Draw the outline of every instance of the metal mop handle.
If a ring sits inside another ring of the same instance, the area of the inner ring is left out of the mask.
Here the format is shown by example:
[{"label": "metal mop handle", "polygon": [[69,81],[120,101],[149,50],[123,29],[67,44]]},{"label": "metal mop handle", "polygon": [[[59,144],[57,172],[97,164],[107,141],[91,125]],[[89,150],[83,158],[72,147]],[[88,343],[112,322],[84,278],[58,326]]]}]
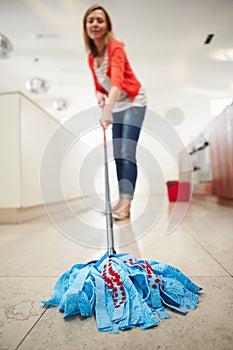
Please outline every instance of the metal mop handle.
[{"label": "metal mop handle", "polygon": [[114,245],[113,229],[112,210],[110,196],[109,180],[108,163],[107,150],[106,131],[106,127],[103,127],[104,139],[104,151],[105,171],[105,191],[106,211],[106,219],[107,239],[107,251],[109,255],[115,254]]}]

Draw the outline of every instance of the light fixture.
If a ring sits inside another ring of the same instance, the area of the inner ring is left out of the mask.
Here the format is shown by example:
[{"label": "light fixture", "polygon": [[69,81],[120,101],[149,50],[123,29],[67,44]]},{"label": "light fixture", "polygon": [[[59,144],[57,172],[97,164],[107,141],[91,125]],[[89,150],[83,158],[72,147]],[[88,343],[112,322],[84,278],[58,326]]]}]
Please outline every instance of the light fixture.
[{"label": "light fixture", "polygon": [[26,89],[30,92],[36,94],[42,93],[47,91],[49,88],[47,81],[46,81],[43,79],[35,77],[27,81],[25,85]]},{"label": "light fixture", "polygon": [[212,54],[212,56],[215,60],[227,62],[233,62],[233,48],[228,48],[226,49],[222,49],[217,51]]},{"label": "light fixture", "polygon": [[4,35],[1,32],[0,34],[0,58],[3,59],[9,58],[11,53],[13,50],[13,46],[9,39]]},{"label": "light fixture", "polygon": [[227,49],[224,53],[226,60],[229,61],[233,62],[233,49],[231,48],[232,49]]},{"label": "light fixture", "polygon": [[57,99],[53,101],[52,104],[52,108],[58,111],[63,111],[67,106],[67,104],[65,100],[63,99]]}]

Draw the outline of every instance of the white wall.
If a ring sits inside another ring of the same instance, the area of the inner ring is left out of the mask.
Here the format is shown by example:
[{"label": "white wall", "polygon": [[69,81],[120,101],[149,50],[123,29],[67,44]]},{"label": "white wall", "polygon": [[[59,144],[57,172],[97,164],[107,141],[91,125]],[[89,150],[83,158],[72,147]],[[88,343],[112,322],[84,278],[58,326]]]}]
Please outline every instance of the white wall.
[{"label": "white wall", "polygon": [[[4,209],[13,208],[25,208],[42,205],[43,201],[41,194],[41,185],[40,180],[42,159],[48,150],[48,146],[50,141],[58,131],[63,129],[60,123],[20,93],[0,94],[0,116],[1,120],[0,137],[0,164],[1,168],[0,177],[0,208]],[[62,189],[62,194],[55,190],[52,196],[48,196],[48,202],[55,202],[80,197],[80,190],[78,184],[78,174],[83,158],[91,148],[80,141],[74,144],[72,148],[67,150],[67,153],[62,161],[62,165],[58,172],[60,173],[53,174],[53,161],[50,169],[49,165],[46,170],[46,176],[50,177],[50,181],[56,181],[57,176],[60,176],[60,186]],[[66,129],[61,135],[75,140],[74,136]],[[52,158],[59,156],[59,148],[52,153]],[[62,149],[64,140],[63,138],[56,140]]]},{"label": "white wall", "polygon": [[[148,172],[152,172],[154,176],[154,181],[151,188],[153,193],[159,193],[163,192],[163,187],[165,182],[171,180],[179,178],[178,167],[178,156],[174,159],[169,149],[160,140],[149,134],[143,131],[141,135],[139,141],[146,150],[151,153],[155,164],[148,164]],[[139,157],[139,163],[140,161],[140,155]],[[155,167],[157,163],[157,168]]]},{"label": "white wall", "polygon": [[21,105],[19,119],[20,117],[21,131],[21,155],[22,177],[22,196],[21,207],[27,207],[41,204],[40,181],[40,169],[42,157],[50,138],[59,126],[59,123],[42,110],[32,103],[28,99],[21,95],[20,97]]},{"label": "white wall", "polygon": [[[184,89],[172,88],[171,89],[167,89],[148,90],[148,107],[160,114],[163,118],[167,111],[171,108],[178,108],[182,110],[184,115],[184,119],[182,123],[175,127],[176,132],[178,133],[185,145],[187,145],[191,143],[213,119],[210,110],[210,99],[208,95],[197,91],[192,90],[191,88]],[[153,97],[156,95],[156,98]]]},{"label": "white wall", "polygon": [[19,119],[20,97],[18,94],[14,94],[6,95],[0,95],[0,208],[10,208],[19,207],[21,204],[21,176],[20,153],[20,123]]}]

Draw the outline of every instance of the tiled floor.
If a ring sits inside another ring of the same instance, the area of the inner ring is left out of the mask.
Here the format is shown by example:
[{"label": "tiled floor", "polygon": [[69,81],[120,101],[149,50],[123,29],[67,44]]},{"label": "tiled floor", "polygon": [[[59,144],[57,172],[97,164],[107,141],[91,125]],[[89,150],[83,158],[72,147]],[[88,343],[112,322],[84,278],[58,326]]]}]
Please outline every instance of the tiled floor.
[{"label": "tiled floor", "polygon": [[[48,309],[43,308],[39,300],[51,297],[54,284],[60,274],[76,263],[97,259],[105,252],[105,215],[88,208],[79,203],[73,204],[73,209],[86,228],[86,232],[79,235],[70,237],[59,232],[61,222],[69,221],[69,217],[60,213],[53,216],[54,225],[46,216],[18,226],[10,225],[0,226],[0,350],[17,349],[21,350],[110,349],[149,349],[196,350],[202,349],[231,350],[233,346],[233,209],[220,206],[213,203],[194,198],[181,224],[171,233],[166,233],[166,227],[173,209],[178,210],[174,205],[167,203],[162,207],[162,213],[157,207],[160,200],[154,196],[152,206],[146,208],[145,199],[140,197],[135,199],[131,220],[113,225],[117,251],[130,253],[138,258],[146,258],[168,263],[180,269],[196,283],[203,287],[198,308],[194,311],[190,311],[185,317],[169,311],[171,319],[161,321],[157,327],[144,331],[137,328],[114,335],[98,332],[94,317],[85,320],[77,317],[65,321],[56,308]],[[92,247],[87,246],[90,232]],[[74,243],[78,240],[81,244]]]}]

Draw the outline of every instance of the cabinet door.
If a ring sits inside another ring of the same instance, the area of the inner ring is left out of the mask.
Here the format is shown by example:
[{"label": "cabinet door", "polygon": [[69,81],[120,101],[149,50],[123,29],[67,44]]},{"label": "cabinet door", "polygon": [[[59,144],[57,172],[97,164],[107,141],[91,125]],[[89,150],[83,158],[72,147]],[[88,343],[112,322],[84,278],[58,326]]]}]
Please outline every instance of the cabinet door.
[{"label": "cabinet door", "polygon": [[210,146],[212,166],[213,184],[213,193],[219,197],[228,198],[233,198],[233,105],[227,107],[219,117],[214,121],[210,137]]},{"label": "cabinet door", "polygon": [[227,135],[228,153],[229,169],[229,173],[226,180],[227,182],[227,189],[229,192],[229,197],[232,198],[233,198],[233,103],[232,105],[228,107],[226,111],[227,123]]}]

